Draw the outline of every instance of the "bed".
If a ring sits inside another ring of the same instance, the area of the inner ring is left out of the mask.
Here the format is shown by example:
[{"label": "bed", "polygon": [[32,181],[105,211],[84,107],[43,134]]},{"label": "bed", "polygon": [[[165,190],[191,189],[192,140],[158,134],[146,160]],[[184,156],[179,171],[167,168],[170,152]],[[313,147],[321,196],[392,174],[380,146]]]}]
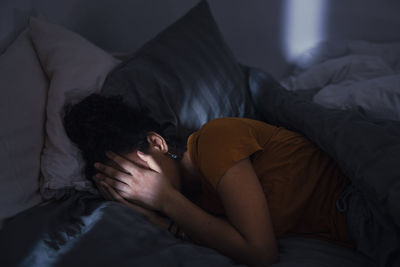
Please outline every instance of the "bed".
[{"label": "bed", "polygon": [[[400,37],[397,30],[400,23],[396,12],[400,7],[396,1],[387,1],[384,6],[378,1],[369,0],[363,13],[358,8],[359,0],[348,6],[338,1],[330,4],[331,20],[335,21],[335,15],[341,14],[341,21],[327,29],[324,38],[294,57],[279,45],[276,29],[281,17],[270,11],[270,23],[266,26],[255,20],[240,27],[240,18],[247,22],[249,14],[265,18],[260,9],[285,10],[280,1],[243,3],[234,0],[229,12],[224,1],[159,1],[156,10],[153,3],[144,4],[140,1],[109,3],[105,1],[66,1],[58,6],[51,1],[22,1],[2,3],[4,27],[1,38],[0,79],[2,86],[0,121],[2,125],[0,158],[1,162],[0,262],[5,266],[234,266],[239,264],[211,249],[180,240],[146,221],[142,215],[118,203],[103,200],[93,185],[83,174],[84,163],[77,148],[67,139],[62,123],[63,107],[76,102],[93,92],[109,95],[123,95],[129,105],[149,108],[150,114],[182,140],[208,120],[226,116],[254,118],[301,132],[333,157],[361,194],[369,210],[383,221],[395,242],[400,240],[400,140]],[[273,266],[376,266],[376,262],[356,251],[321,240],[292,237],[279,240],[280,262]],[[381,266],[400,266],[399,246],[389,246]],[[365,24],[374,26],[372,31],[359,31]],[[339,28],[344,21],[351,22],[352,27]],[[380,240],[382,248],[393,241]],[[267,35],[259,34],[270,29]],[[135,17],[127,10],[134,10]],[[359,21],[352,20],[357,14]]]}]

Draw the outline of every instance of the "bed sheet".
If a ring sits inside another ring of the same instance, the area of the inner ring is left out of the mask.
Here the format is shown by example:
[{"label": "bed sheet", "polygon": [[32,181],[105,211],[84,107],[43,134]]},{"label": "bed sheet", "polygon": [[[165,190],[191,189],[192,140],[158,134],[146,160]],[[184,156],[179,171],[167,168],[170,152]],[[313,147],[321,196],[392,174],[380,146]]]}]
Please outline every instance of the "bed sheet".
[{"label": "bed sheet", "polygon": [[[7,223],[0,233],[0,262],[7,266],[115,266],[241,266],[214,250],[176,239],[166,231],[152,225],[140,214],[118,203],[106,201],[87,193],[74,193],[69,198],[45,204],[26,211]],[[352,250],[323,241],[303,238],[289,238],[279,240],[280,262],[274,266],[278,267],[301,266],[371,266],[365,258]]]}]

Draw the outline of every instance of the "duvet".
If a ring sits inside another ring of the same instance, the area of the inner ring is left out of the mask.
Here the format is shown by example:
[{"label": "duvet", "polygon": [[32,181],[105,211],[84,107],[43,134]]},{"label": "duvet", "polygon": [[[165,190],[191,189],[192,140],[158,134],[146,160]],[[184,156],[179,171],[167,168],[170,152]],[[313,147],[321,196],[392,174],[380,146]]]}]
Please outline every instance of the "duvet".
[{"label": "duvet", "polygon": [[173,237],[167,232],[152,225],[140,214],[118,203],[104,201],[98,197],[85,193],[75,193],[66,199],[39,206],[25,212],[7,224],[0,234],[0,261],[3,266],[99,266],[220,266],[237,266],[231,260],[210,249],[183,242]]},{"label": "duvet", "polygon": [[[98,197],[82,192],[75,192],[65,199],[47,203],[24,212],[7,223],[0,233],[0,261],[3,266],[38,266],[42,267],[51,266],[167,266],[241,266],[214,250],[176,239],[166,231],[158,228],[149,223],[142,215],[118,203],[105,201]],[[280,262],[274,266],[280,267],[339,266],[360,266],[364,267],[373,266],[370,261],[360,254],[346,248],[337,246],[326,241],[301,238],[289,238],[279,240]]]},{"label": "duvet", "polygon": [[[344,173],[352,181],[351,188],[352,194],[356,196],[348,204],[351,209],[347,215],[349,228],[354,231],[349,234],[354,238],[359,240],[357,245],[380,266],[400,266],[400,171],[399,167],[400,157],[400,122],[392,120],[387,120],[368,117],[356,110],[343,110],[326,108],[311,101],[309,93],[303,94],[289,91],[284,88],[265,72],[255,69],[249,69],[249,80],[252,99],[258,111],[266,122],[287,128],[302,133],[330,155],[338,164]],[[311,90],[314,94],[317,90]]]}]

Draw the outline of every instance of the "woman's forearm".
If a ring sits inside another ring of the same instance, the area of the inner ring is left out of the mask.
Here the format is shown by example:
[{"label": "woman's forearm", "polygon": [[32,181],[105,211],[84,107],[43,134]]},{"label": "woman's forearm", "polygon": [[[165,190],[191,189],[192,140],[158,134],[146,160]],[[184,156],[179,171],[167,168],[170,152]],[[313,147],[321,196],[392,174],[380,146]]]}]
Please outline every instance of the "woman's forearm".
[{"label": "woman's forearm", "polygon": [[215,249],[237,261],[251,265],[267,265],[273,262],[269,262],[268,251],[261,251],[257,248],[252,246],[228,221],[211,215],[200,208],[185,197],[179,191],[173,191],[163,203],[162,210],[165,214],[177,223],[192,240],[198,243]]}]

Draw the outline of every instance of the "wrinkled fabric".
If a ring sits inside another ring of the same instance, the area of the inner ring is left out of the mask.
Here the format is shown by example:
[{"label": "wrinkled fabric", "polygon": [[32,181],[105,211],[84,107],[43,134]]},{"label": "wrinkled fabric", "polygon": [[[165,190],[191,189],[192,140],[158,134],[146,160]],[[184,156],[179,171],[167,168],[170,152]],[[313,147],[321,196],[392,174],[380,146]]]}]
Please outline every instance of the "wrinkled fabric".
[{"label": "wrinkled fabric", "polygon": [[[375,120],[370,120],[356,111],[345,111],[325,108],[312,102],[307,98],[286,90],[270,76],[262,71],[255,69],[251,69],[249,79],[251,95],[256,108],[266,122],[301,132],[331,156],[338,164],[346,176],[350,179],[364,201],[365,206],[381,224],[383,228],[394,236],[392,240],[375,240],[379,243],[372,243],[375,238],[369,239],[370,245],[376,247],[383,246],[388,249],[387,253],[378,253],[380,257],[374,259],[383,266],[393,262],[400,265],[400,259],[393,255],[400,255],[398,244],[400,232],[400,170],[398,166],[400,159],[400,141],[399,137],[400,123],[395,121]],[[371,232],[365,231],[360,235],[369,236]]]},{"label": "wrinkled fabric", "polygon": [[[27,210],[6,223],[5,227],[0,233],[0,258],[1,266],[40,267],[55,266],[59,267],[116,266],[227,266],[243,266],[222,255],[215,250],[179,240],[175,238],[165,230],[155,227],[150,223],[139,213],[118,203],[106,201],[90,194],[81,192],[73,194],[69,197]],[[320,240],[301,238],[286,238],[279,241],[280,262],[272,266],[279,267],[302,267],[319,266],[334,267],[339,266],[368,267],[373,266],[365,257],[347,248],[342,247]]]},{"label": "wrinkled fabric", "polygon": [[362,41],[331,41],[321,43],[300,57],[295,63],[295,67],[290,76],[282,80],[282,85],[288,90],[303,93],[307,91],[313,93],[312,97],[314,102],[325,107],[346,110],[356,110],[369,117],[385,119],[400,120],[400,43],[373,43]]},{"label": "wrinkled fabric", "polygon": [[118,203],[105,201],[95,196],[84,193],[74,193],[71,197],[28,210],[7,223],[0,235],[0,261],[2,266],[36,266],[40,267],[57,266],[148,266],[239,266],[230,259],[211,249],[184,242],[175,238],[165,230],[156,227],[151,224],[139,213]]},{"label": "wrinkled fabric", "polygon": [[392,224],[387,223],[382,215],[374,213],[369,208],[361,193],[357,191],[354,186],[350,185],[343,196],[345,205],[344,211],[346,212],[348,231],[350,238],[354,243],[357,250],[363,253],[376,262],[378,266],[395,266],[400,263],[400,241],[399,236]]}]

